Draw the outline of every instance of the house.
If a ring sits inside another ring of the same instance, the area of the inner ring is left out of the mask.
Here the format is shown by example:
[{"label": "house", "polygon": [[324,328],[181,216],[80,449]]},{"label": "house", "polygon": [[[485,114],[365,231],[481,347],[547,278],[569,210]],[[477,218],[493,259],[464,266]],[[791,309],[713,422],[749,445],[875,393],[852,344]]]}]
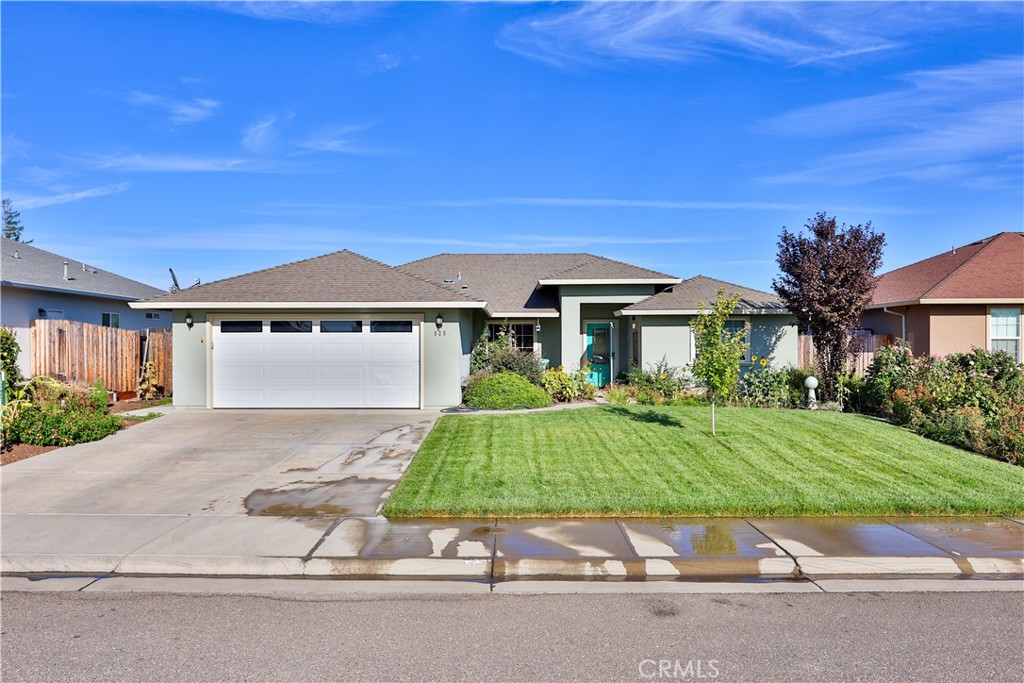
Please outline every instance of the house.
[{"label": "house", "polygon": [[676,365],[686,364],[692,356],[688,322],[701,300],[714,301],[719,283],[742,293],[744,300],[736,322],[753,321],[755,347],[781,364],[797,363],[795,321],[771,295],[704,278],[687,280],[590,254],[443,254],[393,267],[346,250],[173,292],[130,305],[140,310],[173,310],[175,405],[203,407],[439,407],[459,404],[474,341],[507,325],[518,347],[535,352],[551,366],[591,364],[591,382],[602,386],[635,363],[649,366],[665,357]]},{"label": "house", "polygon": [[32,321],[40,318],[63,319],[126,329],[170,328],[170,312],[157,310],[132,310],[127,302],[151,298],[164,292],[146,284],[95,268],[84,263],[20,242],[0,237],[0,324],[13,329],[21,349],[17,364],[25,376],[31,375],[31,345],[30,330]]},{"label": "house", "polygon": [[1004,232],[886,273],[880,277],[871,303],[861,320],[861,326],[877,334],[891,335],[909,342],[915,355],[926,354],[939,356],[979,348],[1005,351],[1022,363],[1021,335],[1024,300],[1024,232]]}]

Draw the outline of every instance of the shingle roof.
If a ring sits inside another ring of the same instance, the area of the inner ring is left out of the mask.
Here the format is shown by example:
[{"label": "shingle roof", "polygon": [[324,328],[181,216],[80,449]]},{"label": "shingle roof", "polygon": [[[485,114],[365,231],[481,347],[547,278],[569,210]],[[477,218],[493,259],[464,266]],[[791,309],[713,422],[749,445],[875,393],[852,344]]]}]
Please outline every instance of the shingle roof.
[{"label": "shingle roof", "polygon": [[642,301],[624,308],[622,312],[628,314],[640,314],[656,311],[696,311],[703,301],[705,308],[710,308],[716,300],[719,288],[724,287],[727,295],[739,294],[740,298],[736,311],[785,310],[785,306],[779,298],[770,293],[741,286],[705,276],[699,275],[686,280]]},{"label": "shingle roof", "polygon": [[[400,270],[453,289],[457,288],[487,302],[496,315],[521,313],[542,315],[557,313],[557,292],[551,289],[537,288],[538,281],[543,280],[675,280],[672,276],[586,253],[542,253],[458,254],[446,253],[398,266]],[[453,283],[444,285],[445,278],[455,278]]]},{"label": "shingle roof", "polygon": [[[160,295],[162,290],[83,263],[30,245],[0,237],[0,280],[6,286],[65,291],[72,294],[126,300],[138,300]],[[64,261],[68,262],[68,279],[64,278]]]},{"label": "shingle roof", "polygon": [[484,303],[464,294],[421,279],[392,267],[348,250],[333,253],[229,278],[162,295],[147,302],[147,307],[155,304],[200,303],[224,304],[229,303],[266,304],[297,303],[325,304],[338,303],[428,303],[477,304],[483,308]]},{"label": "shingle roof", "polygon": [[883,274],[879,279],[870,307],[876,307],[925,299],[1024,299],[1024,232],[1004,232]]}]

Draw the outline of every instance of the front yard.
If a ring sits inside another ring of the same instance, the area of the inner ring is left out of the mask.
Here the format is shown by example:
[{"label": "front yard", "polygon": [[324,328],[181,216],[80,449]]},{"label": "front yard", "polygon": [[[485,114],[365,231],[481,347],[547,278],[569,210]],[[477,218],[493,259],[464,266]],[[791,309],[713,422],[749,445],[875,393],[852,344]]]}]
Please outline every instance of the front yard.
[{"label": "front yard", "polygon": [[930,441],[901,428],[855,414],[747,408],[719,408],[718,438],[710,437],[709,407],[672,407],[610,406],[542,413],[443,417],[429,435],[382,512],[389,517],[565,516],[572,517],[621,516],[971,515],[1024,515],[1024,469]]}]

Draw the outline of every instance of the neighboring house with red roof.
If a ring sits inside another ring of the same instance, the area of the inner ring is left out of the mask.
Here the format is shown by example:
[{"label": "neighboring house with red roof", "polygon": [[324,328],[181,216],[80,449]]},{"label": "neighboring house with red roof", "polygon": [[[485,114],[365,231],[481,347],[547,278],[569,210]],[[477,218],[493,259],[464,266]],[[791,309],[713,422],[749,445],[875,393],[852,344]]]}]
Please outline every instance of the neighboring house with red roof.
[{"label": "neighboring house with red roof", "polygon": [[915,354],[945,355],[977,348],[1008,351],[1018,362],[1022,362],[1022,310],[1024,306],[1024,232],[1003,232],[998,234],[886,273],[880,277],[871,305],[862,317],[861,325],[877,334],[891,335],[909,342]]},{"label": "neighboring house with red roof", "polygon": [[531,254],[442,254],[394,267],[346,250],[165,294],[130,306],[143,310],[173,310],[175,405],[215,408],[260,407],[440,407],[460,404],[474,342],[483,334],[491,336],[507,325],[518,348],[535,352],[552,366],[576,367],[589,362],[591,382],[602,387],[634,363],[647,367],[665,358],[673,367],[692,363],[693,347],[689,324],[701,302],[712,305],[720,285],[742,297],[733,326],[750,322],[752,353],[773,358],[776,365],[797,364],[796,321],[773,295],[698,276],[687,280],[612,259],[583,253]]}]

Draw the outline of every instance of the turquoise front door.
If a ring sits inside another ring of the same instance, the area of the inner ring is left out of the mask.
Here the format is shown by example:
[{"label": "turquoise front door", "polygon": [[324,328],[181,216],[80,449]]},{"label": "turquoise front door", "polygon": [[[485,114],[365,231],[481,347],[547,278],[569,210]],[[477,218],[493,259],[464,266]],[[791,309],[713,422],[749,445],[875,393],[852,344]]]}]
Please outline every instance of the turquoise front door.
[{"label": "turquoise front door", "polygon": [[611,327],[609,323],[587,323],[586,330],[586,359],[590,366],[588,381],[599,388],[607,386],[611,380]]}]

